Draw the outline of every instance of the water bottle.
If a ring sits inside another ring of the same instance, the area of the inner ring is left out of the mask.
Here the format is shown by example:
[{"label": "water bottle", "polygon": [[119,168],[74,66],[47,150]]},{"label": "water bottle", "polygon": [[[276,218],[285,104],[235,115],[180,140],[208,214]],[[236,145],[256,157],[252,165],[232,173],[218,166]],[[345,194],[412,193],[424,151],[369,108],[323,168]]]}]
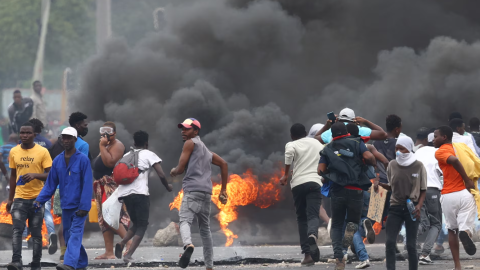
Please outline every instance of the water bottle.
[{"label": "water bottle", "polygon": [[406,203],[412,219],[414,221],[416,221],[416,219],[413,214],[413,213],[415,210],[415,206],[413,202],[409,199],[407,199]]}]

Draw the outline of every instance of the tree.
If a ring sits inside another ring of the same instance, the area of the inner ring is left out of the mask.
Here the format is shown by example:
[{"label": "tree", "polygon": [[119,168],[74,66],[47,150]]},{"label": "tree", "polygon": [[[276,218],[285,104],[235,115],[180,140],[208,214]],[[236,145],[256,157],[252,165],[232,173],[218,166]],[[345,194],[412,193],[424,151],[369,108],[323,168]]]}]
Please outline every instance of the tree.
[{"label": "tree", "polygon": [[[45,85],[49,88],[60,88],[62,72],[65,67],[75,65],[82,61],[95,52],[95,0],[52,0],[45,52],[44,75]],[[12,87],[30,87],[33,69],[39,38],[41,1],[19,0],[1,0],[0,5],[0,51],[2,52],[0,64],[0,89]]]}]

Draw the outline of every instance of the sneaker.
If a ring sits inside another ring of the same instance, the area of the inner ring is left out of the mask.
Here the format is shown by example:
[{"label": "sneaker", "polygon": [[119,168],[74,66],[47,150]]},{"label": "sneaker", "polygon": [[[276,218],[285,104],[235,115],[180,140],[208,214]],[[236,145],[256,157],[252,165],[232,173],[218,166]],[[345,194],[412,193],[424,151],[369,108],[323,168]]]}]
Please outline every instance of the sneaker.
[{"label": "sneaker", "polygon": [[187,268],[190,262],[190,259],[192,255],[194,250],[194,246],[193,245],[189,245],[185,247],[185,250],[180,259],[178,265],[182,268]]},{"label": "sneaker", "polygon": [[23,270],[23,265],[22,261],[18,262],[12,262],[8,264],[7,265],[7,269],[10,270]]},{"label": "sneaker", "polygon": [[58,242],[57,235],[55,233],[51,233],[49,239],[48,253],[51,254],[49,255],[55,254],[58,248],[57,244]]},{"label": "sneaker", "polygon": [[61,255],[59,258],[59,260],[62,264],[64,260],[64,255]]},{"label": "sneaker", "polygon": [[327,231],[329,236],[330,236],[330,233],[332,224],[332,220],[330,217],[327,227]]},{"label": "sneaker", "polygon": [[460,231],[459,236],[460,240],[462,243],[467,254],[471,256],[475,254],[476,252],[476,248],[475,244],[472,239],[469,231]]},{"label": "sneaker", "polygon": [[433,264],[433,261],[431,260],[429,254],[428,256],[424,256],[422,254],[419,258],[419,264],[422,265],[426,265]]},{"label": "sneaker", "polygon": [[23,241],[22,239],[22,249],[28,249],[28,241],[24,239]]},{"label": "sneaker", "polygon": [[343,247],[347,248],[353,244],[353,237],[355,233],[356,229],[355,224],[352,222],[348,222],[350,223],[347,223],[343,240]]},{"label": "sneaker", "polygon": [[314,235],[310,235],[308,239],[309,246],[310,250],[310,254],[314,262],[318,262],[320,259],[320,251],[317,245],[317,237]]},{"label": "sneaker", "polygon": [[344,270],[345,268],[345,261],[344,259],[340,260],[337,257],[336,262],[335,270]]},{"label": "sneaker", "polygon": [[373,244],[375,241],[375,232],[372,226],[372,224],[370,220],[369,219],[365,219],[363,222],[363,224],[367,240],[369,244]]},{"label": "sneaker", "polygon": [[359,269],[363,269],[369,267],[370,267],[370,263],[369,260],[365,260],[367,261],[363,261],[354,268]]}]

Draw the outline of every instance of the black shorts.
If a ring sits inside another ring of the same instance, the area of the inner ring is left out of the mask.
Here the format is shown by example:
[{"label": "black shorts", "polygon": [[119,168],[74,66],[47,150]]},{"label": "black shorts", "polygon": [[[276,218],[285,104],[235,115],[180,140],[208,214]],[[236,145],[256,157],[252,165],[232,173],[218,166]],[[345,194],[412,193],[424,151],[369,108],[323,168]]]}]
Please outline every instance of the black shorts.
[{"label": "black shorts", "polygon": [[125,204],[128,213],[130,217],[131,222],[137,227],[146,227],[149,223],[148,224],[149,216],[149,211],[150,205],[149,196],[137,194],[132,194],[121,198]]}]

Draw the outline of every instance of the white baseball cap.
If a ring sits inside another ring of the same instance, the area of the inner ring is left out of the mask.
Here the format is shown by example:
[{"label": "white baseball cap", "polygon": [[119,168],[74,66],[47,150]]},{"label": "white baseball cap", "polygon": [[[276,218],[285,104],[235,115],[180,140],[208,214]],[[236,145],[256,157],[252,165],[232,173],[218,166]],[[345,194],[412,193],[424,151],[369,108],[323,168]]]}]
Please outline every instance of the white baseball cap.
[{"label": "white baseball cap", "polygon": [[429,133],[428,136],[428,142],[433,142],[434,138],[434,133]]},{"label": "white baseball cap", "polygon": [[349,108],[345,108],[341,110],[338,116],[339,121],[340,120],[353,122],[355,119],[355,114],[353,110]]},{"label": "white baseball cap", "polygon": [[307,137],[312,138],[314,138],[317,132],[322,128],[323,128],[324,125],[320,123],[316,124],[314,124],[311,128],[308,134],[307,133]]},{"label": "white baseball cap", "polygon": [[75,128],[71,127],[68,127],[64,129],[63,130],[61,134],[63,135],[67,135],[74,136],[76,139],[77,137],[77,130]]}]

